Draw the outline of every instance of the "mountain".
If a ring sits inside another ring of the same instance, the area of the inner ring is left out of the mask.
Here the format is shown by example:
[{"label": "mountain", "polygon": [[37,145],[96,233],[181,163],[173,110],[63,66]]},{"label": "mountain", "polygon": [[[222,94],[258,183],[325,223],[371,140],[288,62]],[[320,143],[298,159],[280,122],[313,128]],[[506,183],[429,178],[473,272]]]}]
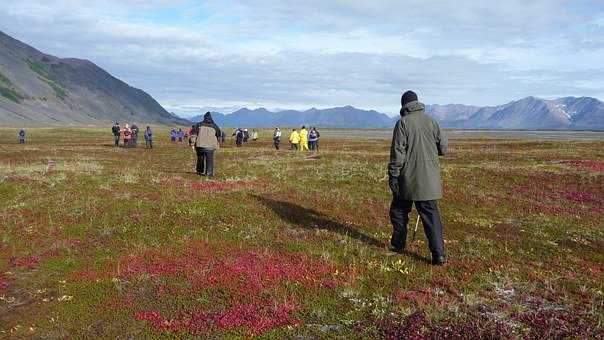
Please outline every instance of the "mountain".
[{"label": "mountain", "polygon": [[[304,125],[337,128],[376,128],[391,127],[393,123],[392,119],[386,115],[373,110],[368,111],[355,108],[351,106],[345,106],[326,109],[319,109],[313,108],[305,111],[287,110],[276,112],[272,112],[262,108],[252,110],[243,108],[231,114],[212,113],[214,120],[218,125],[228,127],[250,127],[299,126]],[[191,118],[194,121],[199,121],[204,117],[202,115]]]},{"label": "mountain", "polygon": [[15,123],[64,124],[109,124],[112,120],[151,123],[185,123],[186,121],[169,113],[146,92],[132,87],[111,75],[90,61],[70,58],[64,59],[45,54],[7,35],[0,31],[0,123],[7,124]]},{"label": "mountain", "polygon": [[466,119],[442,125],[457,128],[507,129],[532,129],[577,130],[604,130],[604,104],[595,98],[585,97],[567,97],[549,100],[533,97],[528,97],[499,106],[482,108]]}]

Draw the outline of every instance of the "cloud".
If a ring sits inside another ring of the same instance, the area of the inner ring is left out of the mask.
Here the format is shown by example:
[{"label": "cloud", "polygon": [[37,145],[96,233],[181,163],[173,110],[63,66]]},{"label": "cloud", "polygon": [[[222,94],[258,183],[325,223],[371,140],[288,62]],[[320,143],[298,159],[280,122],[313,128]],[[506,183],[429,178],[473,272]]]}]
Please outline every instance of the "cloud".
[{"label": "cloud", "polygon": [[169,108],[189,110],[193,107],[229,107],[249,104],[279,107],[322,107],[351,104],[363,108],[375,108],[387,112],[396,112],[401,90],[416,89],[429,103],[497,104],[528,95],[588,95],[604,98],[603,72],[604,46],[604,5],[594,1],[569,2],[560,0],[519,1],[515,0],[495,2],[464,1],[462,5],[446,1],[413,1],[310,0],[296,3],[271,0],[225,1],[123,1],[111,0],[88,2],[73,0],[46,1],[11,0],[0,3],[0,29],[46,52],[63,57],[87,58],[134,86],[143,88]]}]

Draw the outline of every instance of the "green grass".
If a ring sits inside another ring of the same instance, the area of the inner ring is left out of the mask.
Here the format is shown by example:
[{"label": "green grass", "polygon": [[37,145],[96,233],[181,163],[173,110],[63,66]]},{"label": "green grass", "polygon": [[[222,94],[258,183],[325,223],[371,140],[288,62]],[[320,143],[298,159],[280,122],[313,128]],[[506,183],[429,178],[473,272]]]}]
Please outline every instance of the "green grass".
[{"label": "green grass", "polygon": [[113,148],[110,128],[27,129],[27,144],[19,146],[14,129],[0,128],[0,322],[0,338],[63,337],[79,338],[234,337],[294,338],[396,338],[419,337],[519,338],[550,337],[594,338],[603,337],[604,273],[604,142],[543,142],[497,139],[453,139],[452,153],[441,160],[446,197],[440,201],[449,263],[443,268],[430,267],[426,238],[421,233],[417,243],[408,245],[410,254],[393,256],[384,250],[391,232],[388,216],[389,196],[386,173],[389,144],[387,140],[346,140],[322,138],[320,152],[314,154],[272,150],[269,131],[263,130],[259,141],[236,149],[231,139],[216,154],[216,179],[210,183],[195,175],[193,150],[167,141],[168,128],[156,128],[154,150]]},{"label": "green grass", "polygon": [[16,103],[20,103],[25,97],[24,97],[14,90],[6,87],[0,86],[0,96],[4,97]]},{"label": "green grass", "polygon": [[36,60],[28,59],[25,60],[31,70],[38,74],[40,80],[41,80],[48,84],[54,91],[57,97],[62,100],[67,97],[67,93],[65,89],[60,85],[56,81],[56,76],[48,69],[46,65]]}]

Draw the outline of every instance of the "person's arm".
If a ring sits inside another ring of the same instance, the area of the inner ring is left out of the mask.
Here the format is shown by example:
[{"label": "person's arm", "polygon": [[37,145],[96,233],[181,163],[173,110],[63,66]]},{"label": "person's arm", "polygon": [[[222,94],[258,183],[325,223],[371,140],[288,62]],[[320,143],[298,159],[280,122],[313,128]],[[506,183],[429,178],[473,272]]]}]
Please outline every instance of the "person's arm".
[{"label": "person's arm", "polygon": [[403,167],[405,162],[406,154],[406,149],[407,145],[406,136],[402,122],[399,120],[396,124],[393,132],[393,136],[391,144],[390,156],[390,160],[388,166],[388,173],[390,177],[394,177],[398,178]]},{"label": "person's arm", "polygon": [[435,138],[439,157],[440,156],[444,156],[447,153],[448,149],[448,140],[445,132],[442,130],[437,122],[435,122],[436,126],[435,134]]}]

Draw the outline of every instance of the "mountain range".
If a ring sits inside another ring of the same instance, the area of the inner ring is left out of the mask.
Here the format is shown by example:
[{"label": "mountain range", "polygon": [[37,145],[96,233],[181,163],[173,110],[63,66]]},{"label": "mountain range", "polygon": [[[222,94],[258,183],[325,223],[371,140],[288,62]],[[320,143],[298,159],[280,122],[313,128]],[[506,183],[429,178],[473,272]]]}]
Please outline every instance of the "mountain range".
[{"label": "mountain range", "polygon": [[[533,97],[527,97],[504,105],[483,107],[459,104],[439,105],[426,105],[426,113],[437,119],[443,127],[450,128],[475,129],[507,129],[604,130],[604,103],[594,98],[588,97],[567,97],[549,100]],[[314,108],[304,111],[286,110],[274,112],[261,108],[252,110],[245,108],[240,109],[230,114],[224,114],[213,111],[213,117],[217,124],[229,127],[255,127],[298,126],[305,125],[338,128],[381,128],[392,127],[399,116],[392,117],[374,110],[363,110],[349,106],[345,106],[319,110]],[[202,115],[190,119],[194,121],[201,121]]]},{"label": "mountain range", "polygon": [[[0,32],[0,124],[108,124],[113,120],[144,123],[177,124],[189,124],[190,120],[197,121],[202,117],[181,118],[165,110],[160,104],[144,91],[133,87],[118,79],[88,60],[57,57],[43,53],[28,45]],[[471,129],[546,129],[604,130],[604,103],[595,98],[587,97],[567,97],[555,99],[528,97],[502,105],[484,107],[458,104],[440,105],[426,105],[426,112],[439,120],[444,127]],[[214,118],[218,124],[227,127],[250,127],[297,126],[306,125],[333,128],[391,128],[399,116],[392,117],[374,110],[364,110],[349,106],[324,109],[313,108],[303,111],[289,110],[269,111],[263,108],[253,109],[243,108],[229,114],[214,112]]]},{"label": "mountain range", "polygon": [[133,122],[170,123],[187,123],[187,121],[173,115],[168,112],[148,94],[142,90],[135,88],[116,78],[90,61],[86,60],[68,58],[64,59],[43,53],[30,46],[11,37],[0,31],[0,123],[5,124],[108,124],[113,120]]}]

